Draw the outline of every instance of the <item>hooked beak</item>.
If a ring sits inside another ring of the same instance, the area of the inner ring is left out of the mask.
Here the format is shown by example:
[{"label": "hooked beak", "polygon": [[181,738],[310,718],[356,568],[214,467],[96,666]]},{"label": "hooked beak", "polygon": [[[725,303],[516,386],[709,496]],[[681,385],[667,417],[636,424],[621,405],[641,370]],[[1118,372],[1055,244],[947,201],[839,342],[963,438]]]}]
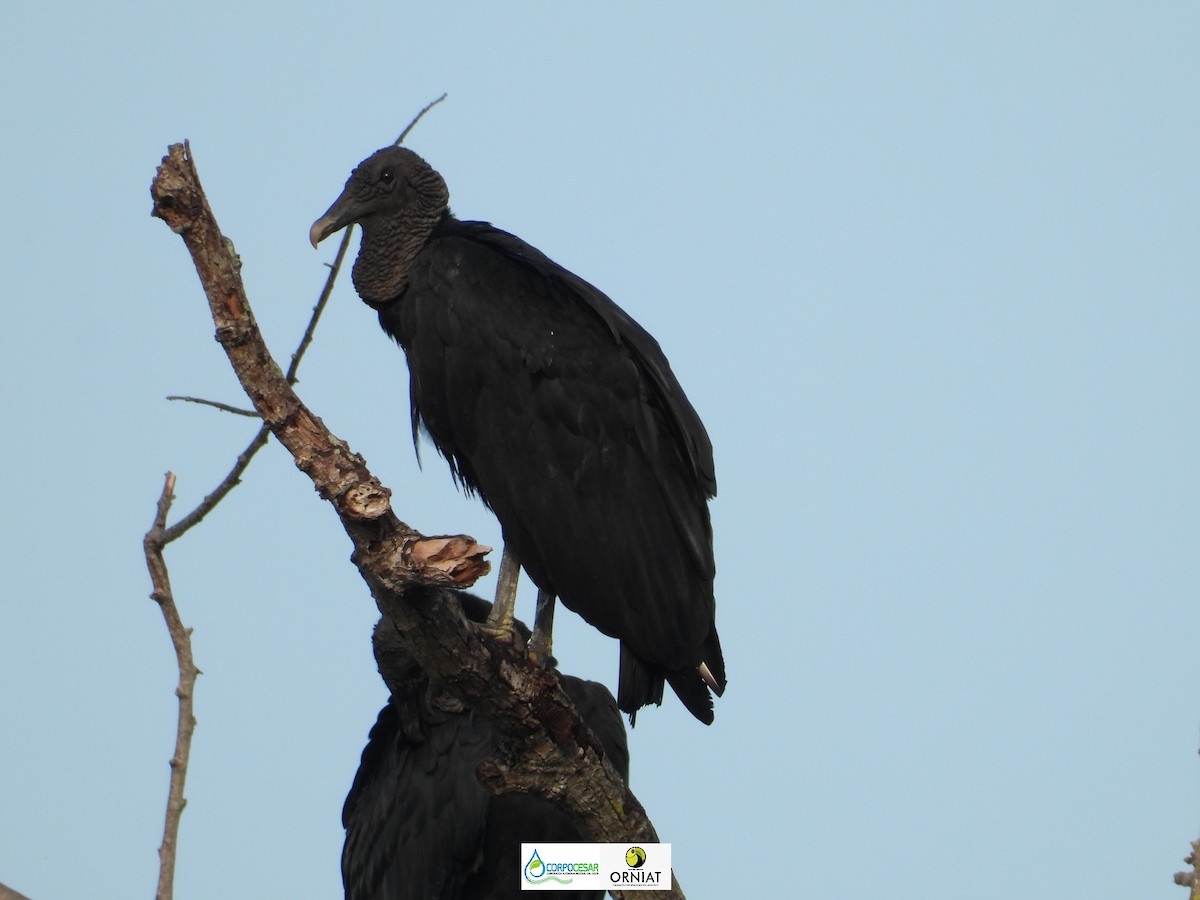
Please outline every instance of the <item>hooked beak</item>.
[{"label": "hooked beak", "polygon": [[331,234],[353,223],[356,219],[353,202],[343,194],[333,204],[324,215],[314,222],[309,231],[310,242],[315,249],[322,240]]},{"label": "hooked beak", "polygon": [[315,250],[322,239],[337,230],[337,223],[335,219],[327,215],[314,222],[310,229],[309,238],[312,245]]}]

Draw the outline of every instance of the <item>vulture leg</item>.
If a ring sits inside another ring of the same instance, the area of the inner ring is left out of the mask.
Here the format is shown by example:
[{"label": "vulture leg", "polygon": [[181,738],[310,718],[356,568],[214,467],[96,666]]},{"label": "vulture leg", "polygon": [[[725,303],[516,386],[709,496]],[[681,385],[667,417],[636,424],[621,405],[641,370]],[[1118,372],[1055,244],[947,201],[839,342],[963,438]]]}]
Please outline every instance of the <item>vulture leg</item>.
[{"label": "vulture leg", "polygon": [[506,545],[503,552],[498,575],[495,602],[484,626],[488,630],[496,634],[517,635],[513,624],[517,590],[520,571],[520,564],[514,552]]},{"label": "vulture leg", "polygon": [[529,656],[536,664],[544,668],[550,665],[552,661],[552,633],[556,599],[554,594],[539,589],[535,614],[534,626],[528,649]]}]

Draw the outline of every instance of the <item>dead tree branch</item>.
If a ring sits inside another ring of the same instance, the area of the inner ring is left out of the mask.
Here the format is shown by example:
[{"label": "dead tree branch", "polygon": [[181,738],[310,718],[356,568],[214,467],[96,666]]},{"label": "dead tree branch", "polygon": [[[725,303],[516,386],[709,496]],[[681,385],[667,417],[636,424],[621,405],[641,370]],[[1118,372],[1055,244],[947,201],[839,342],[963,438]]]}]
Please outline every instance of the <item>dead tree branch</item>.
[{"label": "dead tree branch", "polygon": [[[164,556],[165,547],[201,521],[236,486],[255,455],[267,442],[271,429],[264,423],[222,481],[196,508],[168,528],[166,522],[173,495],[175,476],[170,472],[159,500],[154,524],[142,541],[153,586],[152,598],[158,602],[168,625],[180,672],[180,679],[176,692],[180,702],[176,747],[171,762],[171,774],[163,840],[159,850],[160,868],[157,896],[162,900],[172,897],[178,832],[185,803],[184,791],[194,725],[193,697],[195,678],[200,672],[193,661],[190,638],[191,630],[184,628],[174,601]],[[298,368],[329,298],[349,245],[352,229],[347,229],[334,263],[289,367],[286,377],[288,385],[296,384]],[[260,419],[258,412],[240,409],[223,403],[191,397],[170,396],[168,400],[179,400],[212,406],[223,411]],[[446,98],[444,94],[419,112],[398,139],[399,144],[428,110]],[[0,884],[0,900],[23,900],[19,895]]]},{"label": "dead tree branch", "polygon": [[[188,146],[172,144],[152,184],[155,214],[184,239],[208,299],[217,337],[259,415],[338,514],[353,546],[352,558],[380,608],[395,623],[425,671],[486,716],[507,740],[507,752],[489,769],[488,788],[496,792],[533,791],[559,804],[589,841],[657,841],[657,836],[642,807],[604,758],[600,746],[557,685],[557,676],[534,667],[517,648],[493,640],[465,620],[457,606],[438,600],[438,592],[420,591],[419,585],[468,586],[487,571],[486,549],[467,536],[428,538],[400,520],[390,506],[391,492],[369,473],[364,461],[339,439],[299,400],[269,353],[256,326],[240,275],[240,263],[230,242],[221,233],[205,197]],[[679,889],[642,896],[683,897]]]},{"label": "dead tree branch", "polygon": [[267,442],[271,430],[267,426],[263,425],[246,448],[236,459],[233,467],[222,481],[196,508],[167,529],[164,538],[165,544],[177,539],[192,527],[200,522],[240,481],[241,476],[255,455]]},{"label": "dead tree branch", "polygon": [[1191,852],[1184,860],[1191,870],[1174,873],[1174,882],[1178,885],[1189,888],[1189,900],[1200,900],[1200,840],[1191,843]]},{"label": "dead tree branch", "polygon": [[22,894],[0,883],[0,900],[29,900],[29,898]]},{"label": "dead tree branch", "polygon": [[179,401],[208,406],[231,414],[258,419],[258,415],[255,411],[244,409],[220,402],[189,396],[173,395],[169,395],[165,398],[169,401]]},{"label": "dead tree branch", "polygon": [[426,106],[421,109],[405,128],[398,137],[395,142],[397,146],[403,143],[405,139],[420,121],[432,108],[441,103],[448,97],[447,93],[443,92],[439,97],[429,102]]},{"label": "dead tree branch", "polygon": [[192,737],[195,726],[193,695],[196,678],[200,673],[194,662],[190,638],[191,630],[183,625],[175,604],[163,552],[170,539],[167,534],[166,522],[173,496],[175,475],[168,472],[157,506],[154,521],[143,542],[146,560],[153,584],[152,597],[160,607],[173,643],[179,667],[179,680],[176,692],[179,702],[179,708],[175,751],[170,761],[171,775],[163,838],[159,849],[160,871],[156,897],[160,900],[171,900],[180,820],[186,803],[184,791]]}]

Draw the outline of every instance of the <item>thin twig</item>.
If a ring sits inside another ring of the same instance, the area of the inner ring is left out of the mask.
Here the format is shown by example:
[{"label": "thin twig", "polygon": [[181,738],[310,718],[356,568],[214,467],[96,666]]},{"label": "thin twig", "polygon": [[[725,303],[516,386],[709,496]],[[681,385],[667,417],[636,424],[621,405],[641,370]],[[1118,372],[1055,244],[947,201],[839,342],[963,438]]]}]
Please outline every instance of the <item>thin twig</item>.
[{"label": "thin twig", "polygon": [[296,351],[292,354],[290,366],[286,374],[287,383],[294,386],[297,382],[297,371],[302,358],[312,340],[315,329],[331,295],[335,281],[339,273],[348,248],[353,230],[352,226],[345,229],[344,235],[326,281],[305,331]]},{"label": "thin twig", "polygon": [[253,410],[248,410],[232,406],[224,403],[189,396],[169,395],[165,398],[169,401],[183,401],[212,407],[219,410],[242,416],[254,418],[260,418],[257,412]]},{"label": "thin twig", "polygon": [[183,625],[175,604],[163,552],[166,542],[166,521],[173,497],[175,475],[168,471],[153,522],[143,541],[145,556],[153,587],[151,597],[160,606],[175,650],[179,671],[179,680],[175,695],[180,699],[175,749],[170,763],[171,773],[162,844],[159,849],[160,870],[156,900],[171,900],[180,820],[186,801],[184,793],[192,736],[195,726],[193,695],[196,678],[200,672],[194,663],[190,638],[191,630]]},{"label": "thin twig", "polygon": [[448,94],[444,92],[442,95],[429,103],[421,110],[401,133],[395,142],[395,145],[400,145],[412,130],[424,116],[428,112],[435,106],[439,104],[447,98]]},{"label": "thin twig", "polygon": [[[265,444],[269,429],[263,427],[244,452],[239,455],[233,468],[222,481],[197,508],[184,517],[167,531],[166,543],[170,543],[196,524],[240,482],[240,477],[256,453]],[[329,300],[349,247],[353,229],[353,225],[346,229],[325,283],[285,375],[288,385],[297,384],[299,364],[312,341],[321,316]],[[213,407],[223,411],[248,417],[259,418],[257,411],[238,408],[224,403],[187,396],[171,395],[166,399],[190,402]],[[445,92],[420,110],[401,133],[395,143],[400,145],[426,113],[449,96]]]},{"label": "thin twig", "polygon": [[0,884],[0,900],[29,900],[29,898],[12,889],[1,883]]},{"label": "thin twig", "polygon": [[[346,228],[334,261],[330,266],[329,274],[304,334],[296,351],[292,354],[291,363],[285,377],[289,385],[297,384],[296,371],[303,355],[311,342],[315,328],[327,304],[349,247],[354,229],[352,225]],[[441,96],[432,101],[416,114],[397,139],[394,144],[399,146],[428,111],[446,99],[448,95],[444,92]]]},{"label": "thin twig", "polygon": [[240,479],[255,455],[267,442],[270,435],[269,427],[263,424],[253,439],[236,459],[233,467],[218,486],[204,498],[196,508],[165,530],[164,544],[174,541],[203,519],[230,491],[240,483]]}]

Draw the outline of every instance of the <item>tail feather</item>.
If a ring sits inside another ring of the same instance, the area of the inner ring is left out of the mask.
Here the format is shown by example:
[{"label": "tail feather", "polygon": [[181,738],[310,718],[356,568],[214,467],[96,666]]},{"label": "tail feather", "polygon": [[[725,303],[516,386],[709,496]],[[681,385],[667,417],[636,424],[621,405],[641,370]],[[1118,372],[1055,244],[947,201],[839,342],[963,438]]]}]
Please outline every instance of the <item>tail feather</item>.
[{"label": "tail feather", "polygon": [[673,690],[689,711],[699,720],[708,726],[714,719],[713,704],[709,688],[697,670],[686,670],[679,672],[670,672],[665,675]]},{"label": "tail feather", "polygon": [[639,659],[622,643],[620,649],[620,665],[618,689],[618,708],[629,715],[631,725],[635,724],[637,710],[648,705],[661,705],[664,691],[664,678],[661,672],[653,670]]},{"label": "tail feather", "polygon": [[[684,705],[703,724],[711,724],[714,718],[711,690],[719,696],[725,689],[724,666],[717,643],[712,665],[703,662],[699,668],[676,671],[668,671],[637,658],[623,643],[621,649],[618,701],[619,708],[628,714],[631,725],[636,724],[636,715],[639,709],[648,705],[661,705],[664,691],[664,683],[668,683]],[[701,672],[701,666],[708,677]],[[715,642],[715,632],[711,643]]]}]

